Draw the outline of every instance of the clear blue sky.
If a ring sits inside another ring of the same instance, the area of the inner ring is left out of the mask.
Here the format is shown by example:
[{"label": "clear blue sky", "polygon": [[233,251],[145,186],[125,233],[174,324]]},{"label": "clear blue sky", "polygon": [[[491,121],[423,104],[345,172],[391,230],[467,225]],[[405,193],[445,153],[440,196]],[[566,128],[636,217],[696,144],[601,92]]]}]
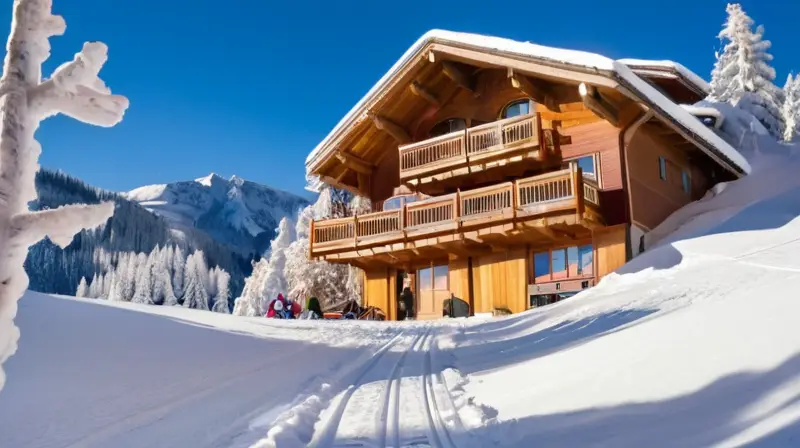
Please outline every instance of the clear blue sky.
[{"label": "clear blue sky", "polygon": [[[520,1],[404,2],[349,1],[179,0],[53,0],[55,12],[66,17],[67,34],[52,40],[53,55],[45,68],[45,74],[80,50],[84,40],[102,40],[110,46],[110,59],[101,75],[114,91],[128,96],[132,104],[122,124],[110,129],[96,128],[61,117],[44,122],[37,135],[43,146],[42,166],[61,169],[99,187],[122,191],[146,184],[191,179],[213,173],[238,176],[299,193],[304,189],[304,157],[420,35],[432,28],[488,34],[553,46],[597,52],[615,58],[675,59],[708,79],[718,42],[716,36],[724,20],[726,0],[672,0],[663,6],[656,2],[576,0],[568,2]],[[772,41],[779,86],[790,70],[800,71],[800,48],[797,44],[796,17],[800,17],[800,2],[784,0],[745,0],[742,7],[766,30],[766,37]],[[0,20],[10,24],[11,0],[5,0]]]}]

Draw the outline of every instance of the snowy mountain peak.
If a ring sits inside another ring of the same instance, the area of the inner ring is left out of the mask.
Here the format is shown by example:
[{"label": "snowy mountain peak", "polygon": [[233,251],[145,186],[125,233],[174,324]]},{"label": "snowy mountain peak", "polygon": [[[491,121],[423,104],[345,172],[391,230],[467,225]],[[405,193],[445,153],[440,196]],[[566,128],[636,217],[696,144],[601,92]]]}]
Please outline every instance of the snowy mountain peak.
[{"label": "snowy mountain peak", "polygon": [[138,202],[148,210],[180,226],[191,227],[206,231],[215,239],[223,243],[231,245],[243,254],[256,253],[260,254],[267,248],[281,219],[285,216],[294,217],[300,208],[308,205],[308,201],[302,197],[246,180],[234,175],[228,180],[212,172],[207,176],[190,181],[177,182],[166,184],[140,187],[125,194],[127,198]]},{"label": "snowy mountain peak", "polygon": [[217,174],[212,172],[207,176],[195,179],[195,181],[205,186],[211,187],[214,183],[225,182],[225,179],[221,176],[217,175]]}]

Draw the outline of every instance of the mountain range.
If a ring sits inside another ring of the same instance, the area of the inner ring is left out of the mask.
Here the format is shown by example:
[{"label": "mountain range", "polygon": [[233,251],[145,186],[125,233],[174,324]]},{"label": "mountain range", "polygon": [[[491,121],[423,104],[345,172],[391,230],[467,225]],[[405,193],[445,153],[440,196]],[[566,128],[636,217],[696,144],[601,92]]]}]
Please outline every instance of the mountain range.
[{"label": "mountain range", "polygon": [[39,292],[63,294],[74,294],[81,278],[91,279],[109,268],[98,262],[98,250],[112,255],[128,252],[149,254],[155,247],[179,246],[187,255],[195,250],[203,250],[209,266],[217,266],[231,274],[230,288],[234,298],[240,293],[246,276],[252,271],[252,261],[260,258],[268,247],[281,218],[288,216],[295,218],[299,209],[309,203],[305,198],[235,177],[226,179],[213,174],[196,180],[146,186],[121,194],[97,188],[62,172],[40,169],[36,177],[38,199],[29,205],[32,210],[50,209],[69,204],[114,201],[116,205],[114,214],[102,228],[85,230],[77,234],[70,245],[62,249],[47,240],[41,241],[30,248],[25,267],[30,279],[30,289]]},{"label": "mountain range", "polygon": [[228,245],[243,256],[262,255],[268,248],[280,220],[285,216],[295,217],[299,210],[309,204],[308,200],[300,196],[233,176],[229,180],[213,173],[194,180],[144,186],[123,194],[128,199],[135,202],[169,222],[177,230],[192,228],[206,232],[218,242]]}]

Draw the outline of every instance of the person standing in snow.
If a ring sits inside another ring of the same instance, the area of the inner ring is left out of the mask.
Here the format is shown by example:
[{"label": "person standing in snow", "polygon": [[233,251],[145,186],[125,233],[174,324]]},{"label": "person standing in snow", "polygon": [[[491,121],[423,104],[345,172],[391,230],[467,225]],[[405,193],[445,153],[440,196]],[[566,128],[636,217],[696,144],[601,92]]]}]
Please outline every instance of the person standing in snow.
[{"label": "person standing in snow", "polygon": [[413,293],[410,288],[411,287],[406,286],[402,291],[400,298],[401,301],[405,310],[405,320],[414,320],[414,297]]}]

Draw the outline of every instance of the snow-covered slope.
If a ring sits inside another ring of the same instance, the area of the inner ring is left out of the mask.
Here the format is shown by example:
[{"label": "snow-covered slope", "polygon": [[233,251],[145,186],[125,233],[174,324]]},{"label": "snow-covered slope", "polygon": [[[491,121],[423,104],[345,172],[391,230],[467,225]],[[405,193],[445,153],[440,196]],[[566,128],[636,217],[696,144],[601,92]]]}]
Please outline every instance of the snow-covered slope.
[{"label": "snow-covered slope", "polygon": [[217,240],[239,249],[243,254],[254,253],[261,254],[267,247],[281,218],[285,216],[295,216],[298,210],[308,204],[307,200],[299,196],[245,180],[235,176],[225,179],[213,173],[208,176],[191,181],[184,181],[165,184],[144,186],[133,190],[125,194],[127,198],[139,202],[142,206],[179,226],[194,227],[205,231]]},{"label": "snow-covered slope", "polygon": [[391,446],[484,447],[568,446],[593,447],[796,447],[800,438],[800,299],[800,150],[771,143],[754,121],[725,110],[724,138],[744,144],[752,175],[715,189],[706,198],[677,212],[655,231],[647,251],[594,288],[562,302],[506,318],[428,322],[284,321],[237,317],[170,307],[149,307],[101,301],[95,303],[30,294],[19,303],[20,349],[7,365],[8,383],[0,395],[0,446],[306,447]]}]

